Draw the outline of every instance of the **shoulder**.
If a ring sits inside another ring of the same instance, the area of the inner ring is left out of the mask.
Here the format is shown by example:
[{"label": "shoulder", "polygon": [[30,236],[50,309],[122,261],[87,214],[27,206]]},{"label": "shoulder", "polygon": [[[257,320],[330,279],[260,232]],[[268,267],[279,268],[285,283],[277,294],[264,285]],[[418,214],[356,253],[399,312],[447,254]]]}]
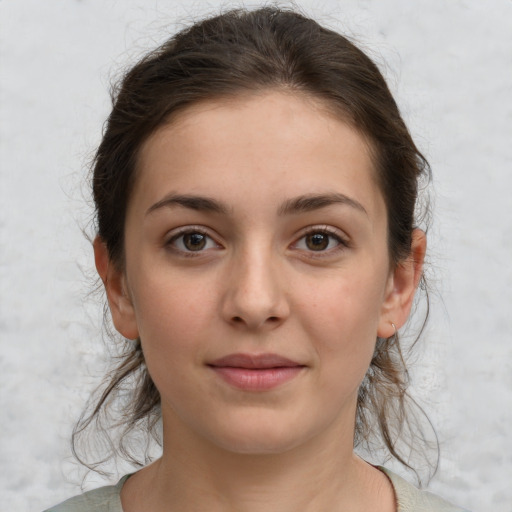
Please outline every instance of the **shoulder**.
[{"label": "shoulder", "polygon": [[399,476],[385,468],[379,467],[389,478],[394,488],[398,504],[398,512],[468,512],[463,509],[450,504],[441,498],[429,492],[420,490],[415,487]]},{"label": "shoulder", "polygon": [[129,475],[127,475],[119,481],[117,485],[107,486],[83,493],[46,510],[45,512],[122,512],[120,493],[122,486]]}]

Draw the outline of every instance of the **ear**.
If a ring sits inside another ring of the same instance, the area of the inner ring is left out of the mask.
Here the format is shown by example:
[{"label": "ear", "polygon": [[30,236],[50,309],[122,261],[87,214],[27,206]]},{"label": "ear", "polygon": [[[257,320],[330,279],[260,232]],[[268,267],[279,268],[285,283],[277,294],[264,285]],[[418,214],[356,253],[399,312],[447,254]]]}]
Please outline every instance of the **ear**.
[{"label": "ear", "polygon": [[128,339],[136,339],[139,335],[136,320],[134,307],[127,291],[125,273],[117,268],[117,266],[110,259],[106,245],[98,235],[93,242],[96,268],[105,288],[113,322],[116,329],[122,336]]},{"label": "ear", "polygon": [[397,329],[404,325],[410,313],[415,293],[421,278],[427,242],[425,233],[419,229],[415,229],[412,234],[411,253],[409,257],[404,261],[399,263],[391,274],[388,281],[385,299],[382,306],[378,329],[377,336],[384,338],[388,338],[394,334],[393,323]]}]

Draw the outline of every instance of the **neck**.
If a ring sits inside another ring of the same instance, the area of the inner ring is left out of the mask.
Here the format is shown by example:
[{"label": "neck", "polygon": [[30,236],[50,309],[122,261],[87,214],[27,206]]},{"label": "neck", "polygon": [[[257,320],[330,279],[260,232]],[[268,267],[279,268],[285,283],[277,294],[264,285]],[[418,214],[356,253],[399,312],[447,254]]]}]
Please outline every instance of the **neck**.
[{"label": "neck", "polygon": [[[353,427],[347,429],[333,428],[332,436],[325,433],[295,447],[279,453],[265,454],[243,454],[225,450],[184,428],[180,422],[164,418],[164,424],[168,427],[164,433],[164,454],[161,459],[141,471],[128,480],[122,493],[123,509],[127,512],[137,509],[136,505],[138,498],[145,505],[138,508],[158,512],[167,510],[165,504],[173,503],[172,511],[208,510],[214,512],[260,512],[267,509],[276,512],[314,512],[326,510],[368,510],[368,500],[362,509],[361,497],[378,494],[378,486],[385,487],[385,477],[375,479],[375,473],[380,473],[353,454]],[[369,494],[368,487],[375,487]]]}]

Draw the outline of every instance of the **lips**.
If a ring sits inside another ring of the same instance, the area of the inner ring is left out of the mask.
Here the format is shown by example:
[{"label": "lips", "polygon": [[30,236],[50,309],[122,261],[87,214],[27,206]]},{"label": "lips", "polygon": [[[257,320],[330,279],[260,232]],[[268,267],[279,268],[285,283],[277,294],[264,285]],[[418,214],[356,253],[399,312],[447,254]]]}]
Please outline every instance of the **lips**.
[{"label": "lips", "polygon": [[233,354],[217,359],[208,365],[219,377],[232,386],[247,391],[263,391],[275,388],[293,379],[301,373],[305,366],[297,362],[275,354],[261,354],[257,355],[241,354]]}]

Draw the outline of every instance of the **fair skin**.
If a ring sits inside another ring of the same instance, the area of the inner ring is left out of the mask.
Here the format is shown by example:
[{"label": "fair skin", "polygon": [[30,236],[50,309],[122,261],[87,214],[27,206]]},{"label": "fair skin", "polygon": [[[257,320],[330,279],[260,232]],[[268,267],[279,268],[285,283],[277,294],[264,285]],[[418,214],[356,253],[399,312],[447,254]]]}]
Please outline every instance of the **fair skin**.
[{"label": "fair skin", "polygon": [[398,265],[391,265],[387,243],[387,213],[366,140],[354,129],[325,111],[320,104],[307,97],[276,91],[192,106],[167,125],[158,129],[142,147],[135,187],[129,203],[125,227],[125,268],[110,263],[102,240],[95,240],[96,264],[107,291],[114,324],[123,337],[141,339],[148,370],[161,395],[164,445],[162,457],[127,480],[121,495],[124,512],[163,512],[172,502],[172,511],[318,511],[364,510],[395,511],[393,490],[385,475],[353,454],[354,423],[358,388],[369,366],[377,336],[388,337],[406,321],[420,276],[426,241],[422,231],[414,231],[411,257]]}]

